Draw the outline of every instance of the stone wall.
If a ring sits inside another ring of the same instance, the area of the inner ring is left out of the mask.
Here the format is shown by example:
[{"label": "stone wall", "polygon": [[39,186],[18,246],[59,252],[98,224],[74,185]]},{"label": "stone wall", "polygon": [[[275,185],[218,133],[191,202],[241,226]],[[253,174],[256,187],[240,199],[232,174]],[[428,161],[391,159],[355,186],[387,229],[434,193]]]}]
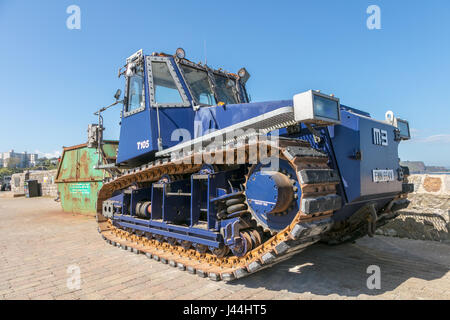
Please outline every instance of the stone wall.
[{"label": "stone wall", "polygon": [[414,184],[414,194],[423,194],[440,195],[450,197],[450,174],[414,174],[408,177],[409,182]]},{"label": "stone wall", "polygon": [[400,211],[400,215],[395,219],[377,230],[378,234],[416,239],[431,240],[450,242],[449,232],[450,226],[450,175],[424,174],[415,174],[408,178],[409,182],[414,184],[414,192],[409,194],[408,198],[411,202],[409,206],[405,209]]},{"label": "stone wall", "polygon": [[46,171],[27,171],[23,173],[12,174],[11,185],[11,191],[16,194],[24,194],[24,184],[26,180],[37,180],[40,185],[41,195],[44,196],[52,196],[56,197],[57,193],[57,186],[55,180],[57,170],[50,170]]}]

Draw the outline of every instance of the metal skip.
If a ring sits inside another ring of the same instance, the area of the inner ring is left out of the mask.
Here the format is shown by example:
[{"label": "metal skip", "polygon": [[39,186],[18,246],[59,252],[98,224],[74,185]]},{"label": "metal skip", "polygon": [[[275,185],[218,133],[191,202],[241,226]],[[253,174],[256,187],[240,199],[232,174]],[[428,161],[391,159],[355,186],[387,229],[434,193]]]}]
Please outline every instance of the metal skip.
[{"label": "metal skip", "polygon": [[[90,215],[95,215],[96,209],[97,195],[103,184],[103,178],[110,176],[106,171],[93,168],[98,162],[99,156],[95,147],[90,147],[86,144],[81,144],[70,147],[64,147],[61,159],[57,172],[56,181],[61,201],[61,205],[64,212],[80,213]],[[118,143],[117,141],[105,141],[102,146],[105,157],[103,159],[104,164],[110,163],[115,161]]]}]

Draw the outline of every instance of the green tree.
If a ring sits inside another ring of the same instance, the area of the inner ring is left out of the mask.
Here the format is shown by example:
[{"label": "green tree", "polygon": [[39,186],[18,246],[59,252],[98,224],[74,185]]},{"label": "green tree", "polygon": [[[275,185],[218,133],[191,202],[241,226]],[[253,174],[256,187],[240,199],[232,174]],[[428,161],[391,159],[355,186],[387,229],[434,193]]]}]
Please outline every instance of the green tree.
[{"label": "green tree", "polygon": [[19,173],[23,171],[23,169],[17,168],[11,168],[3,167],[5,168],[0,168],[0,180],[4,180],[2,179],[6,176],[10,176],[15,173]]}]

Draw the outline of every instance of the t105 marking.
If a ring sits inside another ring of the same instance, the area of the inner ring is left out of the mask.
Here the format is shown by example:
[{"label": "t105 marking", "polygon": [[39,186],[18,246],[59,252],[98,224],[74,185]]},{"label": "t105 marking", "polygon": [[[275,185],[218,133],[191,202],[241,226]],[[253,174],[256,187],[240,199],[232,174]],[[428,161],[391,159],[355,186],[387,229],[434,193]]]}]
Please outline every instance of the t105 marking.
[{"label": "t105 marking", "polygon": [[137,144],[137,150],[140,150],[149,148],[150,144],[149,146],[149,140],[145,140],[143,141],[138,141]]}]

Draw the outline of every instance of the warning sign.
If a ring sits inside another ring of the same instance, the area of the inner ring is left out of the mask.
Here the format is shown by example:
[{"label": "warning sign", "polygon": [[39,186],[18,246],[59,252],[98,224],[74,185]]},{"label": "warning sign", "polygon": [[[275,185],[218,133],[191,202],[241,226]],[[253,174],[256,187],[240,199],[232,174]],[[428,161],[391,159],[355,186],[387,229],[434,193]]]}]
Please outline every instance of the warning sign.
[{"label": "warning sign", "polygon": [[69,189],[70,193],[85,194],[90,194],[90,184],[80,183],[70,184]]}]

